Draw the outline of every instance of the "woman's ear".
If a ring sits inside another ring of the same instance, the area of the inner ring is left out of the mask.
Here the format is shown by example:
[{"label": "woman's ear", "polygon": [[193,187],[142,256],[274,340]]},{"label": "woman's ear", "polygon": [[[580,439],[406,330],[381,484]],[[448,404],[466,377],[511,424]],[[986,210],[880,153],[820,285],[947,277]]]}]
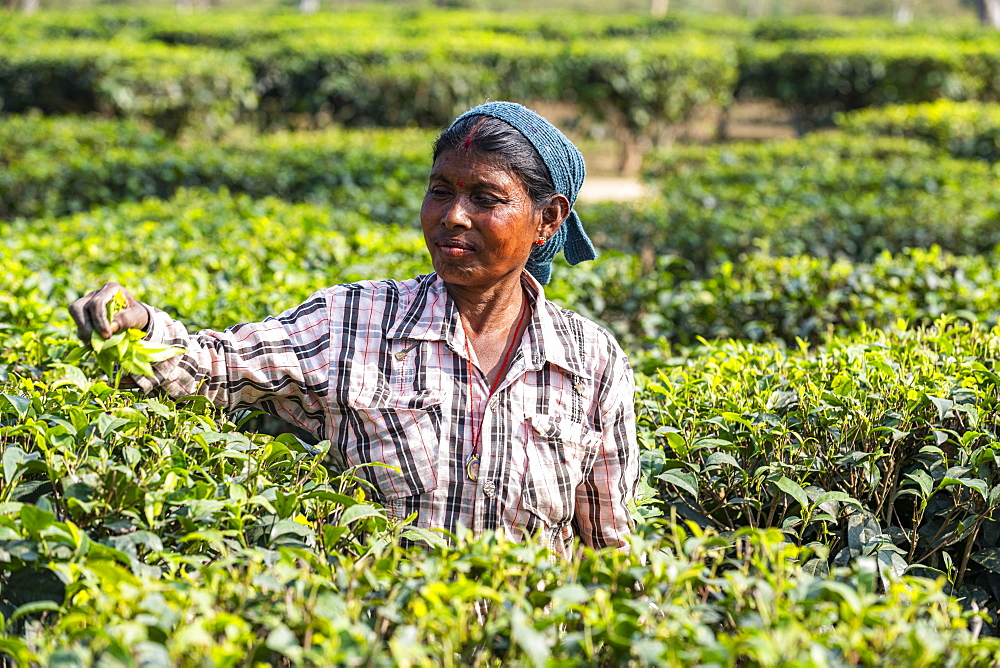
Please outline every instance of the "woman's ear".
[{"label": "woman's ear", "polygon": [[559,229],[571,212],[571,207],[568,199],[565,195],[556,193],[552,196],[549,201],[542,210],[542,219],[538,233],[546,238],[551,238]]}]

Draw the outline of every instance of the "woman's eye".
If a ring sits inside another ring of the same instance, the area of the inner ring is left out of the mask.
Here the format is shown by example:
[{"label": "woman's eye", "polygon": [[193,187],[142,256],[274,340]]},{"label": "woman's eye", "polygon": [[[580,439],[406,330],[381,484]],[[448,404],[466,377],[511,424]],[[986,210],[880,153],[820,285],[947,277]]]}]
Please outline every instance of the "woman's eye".
[{"label": "woman's eye", "polygon": [[439,198],[443,198],[448,197],[450,193],[446,189],[434,187],[429,189],[429,193],[432,197]]},{"label": "woman's eye", "polygon": [[474,198],[477,203],[482,206],[494,206],[502,202],[501,200],[495,197],[485,194],[477,194]]}]

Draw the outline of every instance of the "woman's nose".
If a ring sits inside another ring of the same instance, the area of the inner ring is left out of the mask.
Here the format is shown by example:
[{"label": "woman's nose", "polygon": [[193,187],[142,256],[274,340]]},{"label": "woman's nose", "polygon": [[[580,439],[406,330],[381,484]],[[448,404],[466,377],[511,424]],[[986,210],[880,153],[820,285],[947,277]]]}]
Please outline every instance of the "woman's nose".
[{"label": "woman's nose", "polygon": [[457,227],[467,227],[471,226],[471,221],[468,209],[468,201],[465,197],[459,196],[453,199],[444,212],[442,222],[450,229]]}]

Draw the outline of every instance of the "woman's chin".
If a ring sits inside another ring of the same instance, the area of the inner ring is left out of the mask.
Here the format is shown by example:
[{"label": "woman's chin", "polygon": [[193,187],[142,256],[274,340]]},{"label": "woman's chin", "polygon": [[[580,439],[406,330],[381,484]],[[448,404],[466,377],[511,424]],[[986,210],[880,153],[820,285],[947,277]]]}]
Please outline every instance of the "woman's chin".
[{"label": "woman's chin", "polygon": [[433,263],[435,271],[441,279],[447,283],[458,285],[470,285],[479,283],[482,279],[481,273],[472,268],[467,266],[463,266],[453,262],[441,261]]}]

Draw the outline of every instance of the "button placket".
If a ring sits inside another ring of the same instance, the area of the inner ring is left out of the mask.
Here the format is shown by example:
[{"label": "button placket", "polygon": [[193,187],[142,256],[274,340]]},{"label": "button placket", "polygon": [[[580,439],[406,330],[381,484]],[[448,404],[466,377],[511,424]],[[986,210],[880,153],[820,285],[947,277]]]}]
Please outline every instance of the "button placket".
[{"label": "button placket", "polygon": [[[479,489],[483,490],[483,495],[476,495],[477,500],[474,505],[473,530],[476,535],[481,535],[485,527],[485,516],[488,504],[486,499],[491,499],[496,490],[495,483],[492,478],[487,477],[490,472],[491,463],[490,458],[491,453],[489,448],[487,435],[489,431],[491,414],[495,407],[496,395],[489,400],[484,408],[480,436],[480,457],[479,470],[481,474],[478,478],[478,482],[474,483]],[[486,494],[487,485],[493,486],[491,494]]]}]

